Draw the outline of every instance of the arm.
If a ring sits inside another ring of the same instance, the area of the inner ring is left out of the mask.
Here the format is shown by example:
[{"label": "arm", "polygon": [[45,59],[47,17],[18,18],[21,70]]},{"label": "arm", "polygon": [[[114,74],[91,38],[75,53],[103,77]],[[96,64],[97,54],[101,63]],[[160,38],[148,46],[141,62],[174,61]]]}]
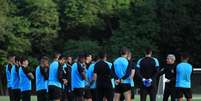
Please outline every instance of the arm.
[{"label": "arm", "polygon": [[155,73],[151,76],[151,80],[152,79],[156,78],[159,74],[160,72],[159,71],[160,67],[158,59],[154,58],[153,58],[155,62]]},{"label": "arm", "polygon": [[140,66],[142,59],[138,60],[138,61],[136,65],[136,73],[139,77],[141,81],[143,78],[142,74],[140,72],[140,67],[142,66]]},{"label": "arm", "polygon": [[33,74],[27,69],[29,68],[26,68],[22,67],[23,72],[24,72],[29,79],[29,80],[33,80],[34,78]]},{"label": "arm", "polygon": [[131,67],[129,66],[126,71],[126,74],[121,78],[124,80],[128,78],[131,74]]},{"label": "arm", "polygon": [[131,70],[131,74],[130,78],[133,79],[135,74],[135,69],[133,69]]},{"label": "arm", "polygon": [[117,80],[118,80],[118,77],[115,72],[114,64],[112,64],[112,71],[111,72],[113,73],[111,73],[114,79]]},{"label": "arm", "polygon": [[82,78],[82,80],[87,80],[87,78],[84,70],[86,70],[81,66],[82,65],[78,63],[78,71]]},{"label": "arm", "polygon": [[47,73],[45,69],[47,68],[45,67],[40,67],[40,71],[43,76],[45,79],[46,81],[48,78],[48,77]]}]

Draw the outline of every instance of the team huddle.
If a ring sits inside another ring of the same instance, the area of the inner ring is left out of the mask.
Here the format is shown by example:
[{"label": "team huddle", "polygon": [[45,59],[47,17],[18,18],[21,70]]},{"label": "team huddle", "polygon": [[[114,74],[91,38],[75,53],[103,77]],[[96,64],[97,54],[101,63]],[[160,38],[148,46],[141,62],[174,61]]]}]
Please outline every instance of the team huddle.
[{"label": "team huddle", "polygon": [[[53,56],[53,60],[50,64],[50,59],[46,56],[41,57],[40,63],[35,70],[35,74],[31,73],[29,67],[29,60],[25,57],[20,57],[12,55],[8,56],[8,63],[6,67],[7,86],[9,91],[10,101],[31,101],[31,96],[32,86],[35,85],[36,89],[37,100],[40,101],[132,101],[132,95],[131,91],[135,85],[133,84],[139,83],[140,93],[140,101],[146,101],[147,95],[151,96],[150,97],[150,101],[157,101],[156,97],[158,88],[158,79],[161,75],[165,74],[165,88],[163,97],[163,101],[168,101],[169,96],[171,96],[171,101],[182,101],[184,95],[187,101],[191,101],[192,99],[191,83],[192,65],[188,63],[189,58],[188,54],[184,53],[180,54],[180,62],[176,64],[176,57],[172,54],[168,54],[166,60],[166,64],[162,67],[160,66],[157,58],[152,57],[152,51],[150,47],[145,50],[145,56],[141,58],[135,64],[133,60],[132,55],[129,49],[124,47],[120,49],[120,56],[112,62],[107,61],[108,54],[105,52],[99,52],[95,59],[91,54],[84,53],[80,53],[77,57],[74,63],[71,56],[66,56],[56,53]],[[138,76],[139,80],[136,82],[133,77]],[[35,79],[35,83],[31,82]]]}]

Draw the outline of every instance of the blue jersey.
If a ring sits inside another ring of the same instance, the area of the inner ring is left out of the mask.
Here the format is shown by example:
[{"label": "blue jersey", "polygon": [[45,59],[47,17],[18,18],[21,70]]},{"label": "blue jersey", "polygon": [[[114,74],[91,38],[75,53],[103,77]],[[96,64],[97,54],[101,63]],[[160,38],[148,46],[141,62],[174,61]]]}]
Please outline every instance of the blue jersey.
[{"label": "blue jersey", "polygon": [[[92,81],[93,80],[94,70],[95,63],[92,63],[89,67],[87,71],[87,77],[89,81]],[[90,86],[91,90],[92,89],[96,88],[96,83],[95,82],[91,85]]]},{"label": "blue jersey", "polygon": [[[126,75],[126,73],[129,63],[127,59],[123,57],[120,57],[116,59],[113,64],[114,64],[114,69],[116,76],[117,74],[118,79],[122,79],[122,77]],[[130,84],[131,83],[131,79],[130,78],[126,78],[125,81],[124,79],[122,83]]]},{"label": "blue jersey", "polygon": [[60,82],[58,78],[58,75],[59,63],[58,61],[55,61],[50,64],[49,72],[49,76],[48,85],[55,86],[61,88],[62,88],[62,84]]},{"label": "blue jersey", "polygon": [[11,71],[11,88],[14,89],[20,89],[20,84],[19,71],[18,67],[15,65],[13,65]]},{"label": "blue jersey", "polygon": [[25,69],[24,71],[22,67],[20,67],[19,70],[20,84],[20,88],[21,92],[28,91],[32,90],[31,89],[31,80],[27,77],[29,76],[25,73]]},{"label": "blue jersey", "polygon": [[41,70],[39,65],[36,69],[35,73],[36,79],[36,91],[44,90],[48,90],[48,81],[44,79],[46,78],[41,74]]},{"label": "blue jersey", "polygon": [[191,79],[192,69],[192,65],[186,62],[181,62],[183,63],[178,64],[176,68],[176,87],[187,88],[191,88]]},{"label": "blue jersey", "polygon": [[[71,75],[71,79],[72,83],[71,81],[72,90],[75,88],[85,88],[85,82],[86,84],[85,80],[83,80],[80,72],[79,71],[78,63],[74,63],[72,66]],[[83,72],[87,73],[86,72],[86,67],[85,70],[82,66],[79,68],[83,68]]]},{"label": "blue jersey", "polygon": [[6,72],[7,84],[7,88],[11,88],[12,87],[11,80],[11,71],[12,65],[11,64],[7,64],[6,67]]}]

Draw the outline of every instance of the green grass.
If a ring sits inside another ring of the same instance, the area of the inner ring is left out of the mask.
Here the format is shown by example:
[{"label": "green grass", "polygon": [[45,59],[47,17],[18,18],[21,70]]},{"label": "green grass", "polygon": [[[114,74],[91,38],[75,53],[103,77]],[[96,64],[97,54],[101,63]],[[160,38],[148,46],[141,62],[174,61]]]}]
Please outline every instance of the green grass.
[{"label": "green grass", "polygon": [[[193,95],[193,100],[191,101],[201,101],[201,95]],[[8,96],[0,96],[0,101],[9,101],[9,100]],[[132,101],[140,101],[139,96],[140,95],[135,95],[135,100]],[[32,96],[31,99],[31,101],[37,101],[37,100],[36,96]],[[157,101],[162,101],[162,96],[158,96]],[[148,98],[147,96],[148,100],[146,101],[149,101],[149,96]],[[170,101],[170,99],[168,100]],[[184,101],[185,101],[185,100],[184,99]]]}]

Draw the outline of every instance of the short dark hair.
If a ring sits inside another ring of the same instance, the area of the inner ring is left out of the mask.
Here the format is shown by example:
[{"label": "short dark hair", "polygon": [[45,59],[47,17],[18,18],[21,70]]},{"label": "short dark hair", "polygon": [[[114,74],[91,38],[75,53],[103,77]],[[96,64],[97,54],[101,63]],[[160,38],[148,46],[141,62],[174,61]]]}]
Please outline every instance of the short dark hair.
[{"label": "short dark hair", "polygon": [[67,58],[63,55],[61,55],[58,60],[66,59]]},{"label": "short dark hair", "polygon": [[61,54],[59,52],[55,52],[53,55],[53,59],[55,59],[59,57],[60,57]]},{"label": "short dark hair", "polygon": [[107,52],[101,52],[103,51],[99,52],[98,56],[99,56],[100,59],[102,59],[106,57],[107,57]]},{"label": "short dark hair", "polygon": [[49,58],[46,56],[44,56],[40,59],[43,60],[49,61]]},{"label": "short dark hair", "polygon": [[189,53],[185,52],[182,52],[180,56],[181,56],[181,59],[186,59],[190,58],[190,57]]},{"label": "short dark hair", "polygon": [[82,52],[78,55],[79,60],[81,58],[86,58],[86,53]]},{"label": "short dark hair", "polygon": [[16,56],[15,59],[15,61],[20,61],[20,56]]},{"label": "short dark hair", "polygon": [[13,57],[15,57],[15,55],[13,54],[9,54],[7,57],[7,59],[9,59]]},{"label": "short dark hair", "polygon": [[84,55],[87,57],[91,56],[93,55],[89,52],[88,52]]},{"label": "short dark hair", "polygon": [[28,58],[24,56],[23,55],[20,59],[20,61],[21,65],[24,61],[28,60]]},{"label": "short dark hair", "polygon": [[145,54],[149,54],[152,53],[152,49],[149,47],[145,49]]},{"label": "short dark hair", "polygon": [[72,57],[71,58],[73,57],[70,55],[66,55],[66,58]]},{"label": "short dark hair", "polygon": [[126,47],[124,47],[120,49],[120,55],[124,55],[128,53],[129,51],[130,50]]}]

